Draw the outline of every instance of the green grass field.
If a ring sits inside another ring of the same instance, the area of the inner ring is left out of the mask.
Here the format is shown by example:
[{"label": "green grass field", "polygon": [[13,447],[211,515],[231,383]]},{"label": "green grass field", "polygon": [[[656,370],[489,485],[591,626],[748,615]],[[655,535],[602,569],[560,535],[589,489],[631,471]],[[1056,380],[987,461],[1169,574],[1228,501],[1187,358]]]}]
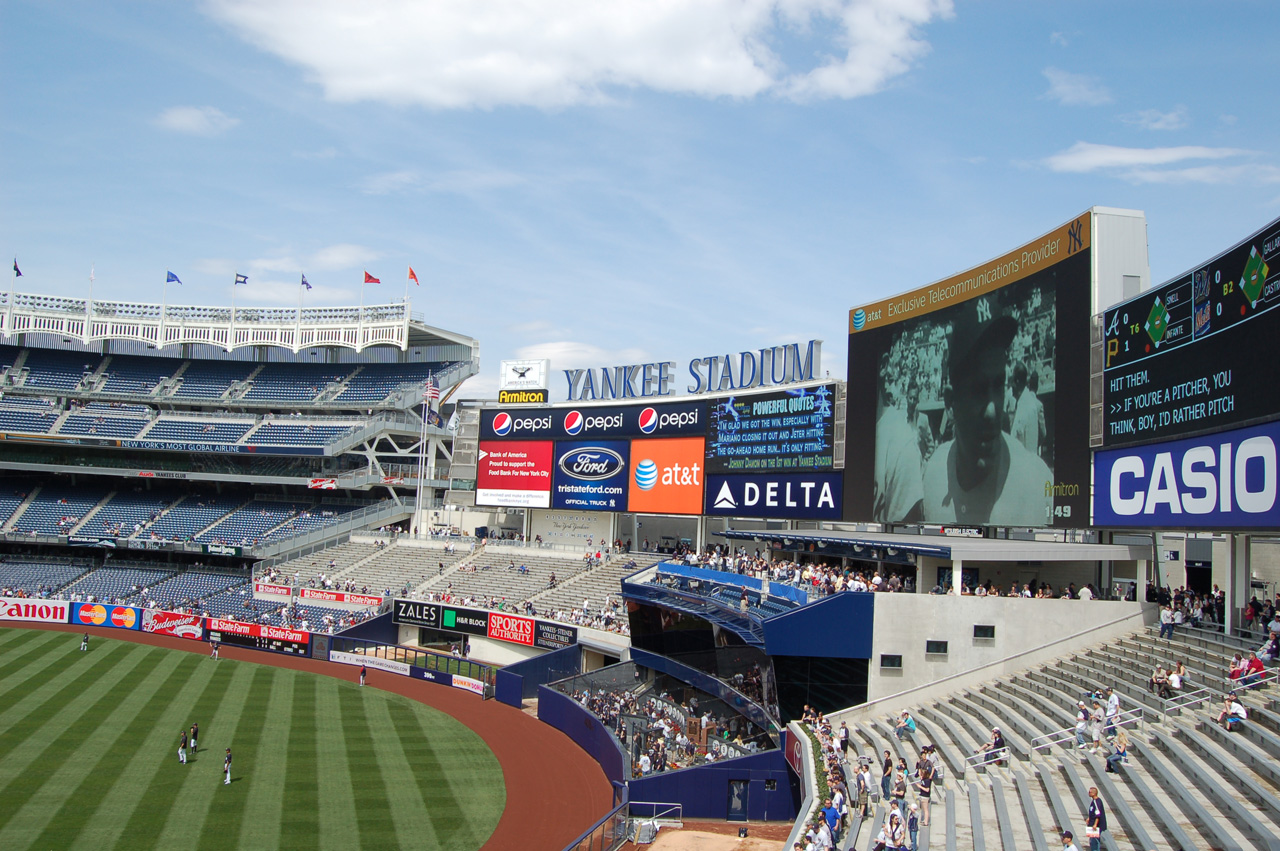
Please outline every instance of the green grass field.
[{"label": "green grass field", "polygon": [[[217,849],[477,849],[491,835],[507,798],[498,759],[475,733],[449,716],[400,696],[312,674],[93,637],[89,653],[79,652],[79,636],[74,633],[0,628],[0,849]],[[200,752],[182,766],[177,755],[179,733],[195,720],[200,724]],[[223,786],[222,754],[229,745],[233,750],[232,785]]]}]

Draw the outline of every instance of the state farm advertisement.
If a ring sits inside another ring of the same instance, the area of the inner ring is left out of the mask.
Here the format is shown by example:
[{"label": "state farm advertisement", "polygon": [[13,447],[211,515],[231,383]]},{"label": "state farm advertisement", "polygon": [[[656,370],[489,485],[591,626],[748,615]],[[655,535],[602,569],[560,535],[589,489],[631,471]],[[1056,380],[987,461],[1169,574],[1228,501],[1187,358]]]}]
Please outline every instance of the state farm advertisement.
[{"label": "state farm advertisement", "polygon": [[520,441],[500,442],[482,441],[479,446],[476,491],[476,504],[485,506],[546,508],[550,506],[553,459],[553,444],[549,441]]},{"label": "state farm advertisement", "polygon": [[49,601],[26,598],[18,598],[0,597],[0,619],[52,623],[68,623],[70,604],[64,601]]},{"label": "state farm advertisement", "polygon": [[263,583],[254,583],[255,595],[271,596],[278,597],[292,597],[292,587],[287,585],[282,585]]},{"label": "state farm advertisement", "polygon": [[378,607],[382,605],[383,600],[382,596],[345,592],[337,592],[319,589],[302,589],[299,593],[300,598],[317,603],[330,603],[351,606],[358,608]]},{"label": "state farm advertisement", "polygon": [[74,624],[136,630],[140,629],[143,610],[135,607],[84,603],[72,603],[70,622]]},{"label": "state farm advertisement", "polygon": [[156,634],[173,636],[190,639],[198,640],[203,637],[203,618],[198,615],[163,611],[145,610],[142,619],[142,631]]},{"label": "state farm advertisement", "polygon": [[533,619],[496,612],[490,612],[488,620],[488,630],[486,635],[490,638],[530,646],[534,644],[534,623]]},{"label": "state farm advertisement", "polygon": [[267,625],[252,624],[235,621],[209,618],[206,624],[208,630],[229,635],[270,640],[284,641],[302,644],[308,643],[310,633]]}]

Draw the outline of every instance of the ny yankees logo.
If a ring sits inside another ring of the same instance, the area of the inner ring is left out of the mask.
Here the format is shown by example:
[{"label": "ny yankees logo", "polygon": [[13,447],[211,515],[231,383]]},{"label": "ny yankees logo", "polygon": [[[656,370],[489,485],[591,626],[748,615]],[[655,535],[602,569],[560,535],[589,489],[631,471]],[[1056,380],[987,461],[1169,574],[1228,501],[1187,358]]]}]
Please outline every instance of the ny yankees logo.
[{"label": "ny yankees logo", "polygon": [[1082,248],[1083,244],[1083,225],[1080,220],[1076,220],[1069,226],[1068,231],[1069,242],[1068,253],[1071,254]]},{"label": "ny yankees logo", "polygon": [[986,298],[979,298],[976,304],[979,323],[985,323],[991,320],[992,316],[990,306]]}]

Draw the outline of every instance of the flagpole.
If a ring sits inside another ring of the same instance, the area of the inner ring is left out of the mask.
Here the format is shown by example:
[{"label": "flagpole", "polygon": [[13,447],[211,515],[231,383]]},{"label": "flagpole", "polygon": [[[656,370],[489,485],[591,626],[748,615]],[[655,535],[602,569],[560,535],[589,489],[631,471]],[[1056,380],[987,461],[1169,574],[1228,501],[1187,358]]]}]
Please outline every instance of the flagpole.
[{"label": "flagpole", "polygon": [[[300,282],[299,289],[299,293],[298,306],[296,320],[295,343],[295,351],[300,351],[301,345],[301,320],[303,301],[303,292],[305,288]],[[301,273],[302,281],[305,281],[305,274]]]},{"label": "flagpole", "polygon": [[8,314],[5,331],[6,331],[6,337],[12,337],[13,333],[13,325],[14,303],[17,278],[20,274],[15,257],[13,265],[13,275],[11,281],[11,288],[9,296]]},{"label": "flagpole", "polygon": [[233,278],[233,286],[231,296],[231,311],[229,337],[227,347],[228,353],[234,349],[235,299],[235,292],[236,284],[235,282],[238,277],[238,271]]},{"label": "flagpole", "polygon": [[91,263],[91,272],[89,278],[89,296],[86,305],[86,325],[84,339],[86,345],[91,334],[91,323],[94,281],[95,277],[94,272],[94,264]]},{"label": "flagpole", "polygon": [[406,283],[405,288],[404,303],[406,306],[406,312],[408,311],[409,295],[409,277],[406,273]]}]

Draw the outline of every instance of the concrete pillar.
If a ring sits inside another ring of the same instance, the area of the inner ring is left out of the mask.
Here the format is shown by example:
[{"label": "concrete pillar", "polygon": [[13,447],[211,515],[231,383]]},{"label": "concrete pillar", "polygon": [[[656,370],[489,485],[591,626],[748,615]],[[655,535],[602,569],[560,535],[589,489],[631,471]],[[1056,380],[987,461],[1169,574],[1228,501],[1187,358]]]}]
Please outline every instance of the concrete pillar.
[{"label": "concrete pillar", "polygon": [[952,565],[953,574],[952,579],[952,585],[955,596],[961,596],[962,590],[963,560],[953,558]]},{"label": "concrete pillar", "polygon": [[1238,573],[1237,569],[1239,560],[1237,556],[1238,536],[1229,533],[1226,537],[1226,545],[1227,561],[1223,585],[1224,597],[1224,608],[1223,619],[1224,633],[1230,635],[1235,627],[1239,625],[1236,610],[1243,604],[1239,599]]}]

